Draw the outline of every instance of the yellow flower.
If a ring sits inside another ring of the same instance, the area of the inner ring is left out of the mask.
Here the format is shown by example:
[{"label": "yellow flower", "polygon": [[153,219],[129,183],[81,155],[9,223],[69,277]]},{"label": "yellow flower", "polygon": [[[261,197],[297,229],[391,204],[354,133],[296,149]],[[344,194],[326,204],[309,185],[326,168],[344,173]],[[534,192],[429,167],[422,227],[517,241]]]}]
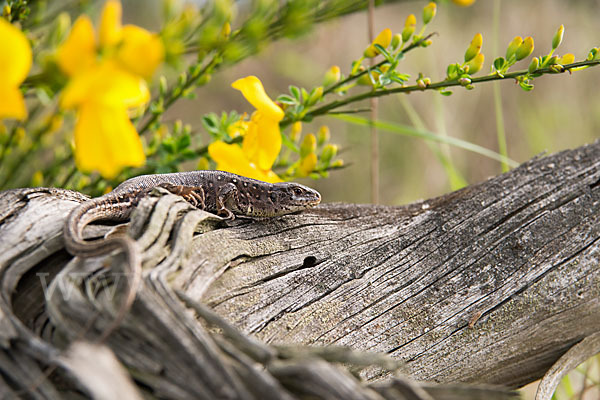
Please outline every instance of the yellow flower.
[{"label": "yellow flower", "polygon": [[280,152],[282,143],[279,122],[283,119],[284,113],[282,109],[270,99],[266,93],[262,84],[256,76],[249,76],[233,82],[232,87],[241,91],[243,96],[257,109],[252,115],[247,127],[241,147],[235,144],[227,144],[221,141],[214,142],[209,147],[209,154],[217,163],[217,168],[253,178],[270,182],[280,181],[279,177],[271,170],[272,166]]},{"label": "yellow flower", "polygon": [[32,54],[30,45],[25,35],[18,29],[0,17],[0,61],[0,119],[6,118],[25,119],[27,115],[24,99],[19,89],[19,85],[24,81],[28,73],[32,63]]},{"label": "yellow flower", "polygon": [[82,104],[79,110],[79,119],[75,128],[75,160],[78,167],[85,171],[98,170],[102,176],[109,178],[116,176],[124,166],[139,166],[146,162],[141,141],[130,121],[126,108],[103,103],[95,103],[90,101]]},{"label": "yellow flower", "polygon": [[284,113],[282,109],[275,103],[274,103],[266,93],[260,80],[255,76],[249,76],[244,78],[236,80],[231,86],[235,89],[239,90],[246,99],[251,104],[261,113],[278,122],[283,119]]},{"label": "yellow flower", "polygon": [[209,154],[213,160],[217,161],[217,169],[226,171],[251,178],[267,182],[280,182],[281,180],[273,171],[269,170],[265,171],[258,168],[255,163],[249,160],[241,147],[235,144],[228,144],[221,141],[217,141],[210,144],[208,148]]},{"label": "yellow flower", "polygon": [[145,161],[142,143],[128,115],[128,110],[146,104],[151,96],[146,82],[164,58],[164,49],[159,37],[135,25],[121,26],[121,3],[115,0],[107,0],[102,13],[97,40],[91,20],[86,16],[78,17],[68,37],[58,50],[56,56],[57,64],[70,79],[62,94],[60,101],[61,109],[77,109],[77,120],[75,128],[75,158],[78,168],[84,171],[98,170],[105,178],[113,178],[126,166],[142,166]]}]

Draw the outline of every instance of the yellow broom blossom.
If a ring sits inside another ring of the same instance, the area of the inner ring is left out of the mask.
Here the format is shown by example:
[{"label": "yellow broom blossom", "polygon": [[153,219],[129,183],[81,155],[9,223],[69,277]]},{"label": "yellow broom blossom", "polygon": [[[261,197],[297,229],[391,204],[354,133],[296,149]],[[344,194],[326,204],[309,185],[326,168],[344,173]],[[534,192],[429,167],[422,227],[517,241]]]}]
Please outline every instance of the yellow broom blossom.
[{"label": "yellow broom blossom", "polygon": [[134,25],[121,26],[121,5],[119,1],[108,0],[103,9],[97,39],[91,20],[86,16],[79,17],[74,24],[68,37],[57,51],[56,60],[62,71],[70,78],[61,96],[60,105],[62,109],[74,109],[78,112],[75,128],[75,161],[79,169],[87,172],[97,170],[105,178],[113,178],[126,166],[141,166],[146,162],[141,140],[129,118],[129,110],[142,106],[150,100],[150,94],[146,80],[150,78],[163,59],[165,50],[158,36]]},{"label": "yellow broom blossom", "polygon": [[13,118],[21,120],[27,118],[27,112],[24,99],[19,89],[20,84],[24,81],[31,67],[32,61],[32,54],[30,45],[26,37],[20,30],[9,23],[0,17],[0,115],[0,119],[7,118]]},{"label": "yellow broom blossom", "polygon": [[233,82],[232,87],[241,91],[243,95],[256,109],[246,126],[243,142],[241,147],[236,144],[227,144],[221,141],[216,141],[209,146],[209,154],[217,163],[217,168],[253,178],[270,182],[276,182],[281,180],[271,169],[280,152],[282,143],[279,122],[284,118],[284,112],[278,105],[274,103],[266,93],[260,80],[254,76],[249,76]]}]

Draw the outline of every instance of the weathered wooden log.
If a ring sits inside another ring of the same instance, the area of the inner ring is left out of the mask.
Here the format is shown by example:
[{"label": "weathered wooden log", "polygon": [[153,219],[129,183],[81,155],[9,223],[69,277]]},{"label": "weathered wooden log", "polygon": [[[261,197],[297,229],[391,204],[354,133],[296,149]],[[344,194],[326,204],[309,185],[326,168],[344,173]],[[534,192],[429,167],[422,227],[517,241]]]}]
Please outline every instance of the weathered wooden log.
[{"label": "weathered wooden log", "polygon": [[[399,207],[327,203],[307,212],[274,219],[225,221],[190,206],[178,197],[157,191],[140,203],[127,228],[144,253],[144,279],[128,317],[105,342],[118,358],[111,360],[103,347],[81,345],[65,350],[70,342],[99,336],[119,311],[128,276],[124,257],[119,254],[85,260],[71,257],[62,246],[62,225],[69,211],[86,197],[72,191],[38,188],[0,192],[0,396],[28,390],[32,398],[57,398],[67,392],[105,398],[97,379],[105,379],[113,393],[130,393],[136,389],[167,398],[286,398],[315,395],[336,398],[399,398],[447,398],[450,389],[401,379],[383,379],[398,366],[387,357],[365,354],[361,351],[383,353],[402,363],[398,371],[418,382],[496,384],[514,389],[541,377],[570,347],[600,331],[600,147],[599,143],[532,160],[510,172],[438,198]],[[122,233],[122,227],[95,224],[85,231],[89,238]],[[362,372],[365,383],[332,364],[333,360],[367,369]],[[452,387],[457,398],[470,389]],[[128,371],[110,367],[118,360]],[[497,391],[500,399],[508,392]]]}]

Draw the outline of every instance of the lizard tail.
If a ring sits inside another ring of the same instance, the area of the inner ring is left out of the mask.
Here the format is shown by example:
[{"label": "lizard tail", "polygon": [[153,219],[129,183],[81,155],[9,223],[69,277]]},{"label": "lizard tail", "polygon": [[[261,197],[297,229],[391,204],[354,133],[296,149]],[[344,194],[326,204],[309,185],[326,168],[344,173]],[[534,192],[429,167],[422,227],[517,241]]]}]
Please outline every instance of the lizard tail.
[{"label": "lizard tail", "polygon": [[112,204],[103,197],[99,197],[85,202],[76,207],[69,215],[63,229],[63,236],[66,248],[72,255],[88,257],[105,254],[120,247],[115,241],[102,239],[93,241],[87,241],[83,239],[83,229],[90,223],[94,221],[103,219],[103,217],[108,215],[112,221],[126,220],[129,217],[131,210],[129,203],[124,203]]},{"label": "lizard tail", "polygon": [[126,255],[127,259],[126,271],[128,283],[127,293],[114,319],[97,340],[101,343],[119,326],[131,308],[141,281],[142,271],[142,265],[141,253],[137,247],[137,243],[131,238],[127,236],[116,236],[90,241],[83,240],[83,229],[91,222],[102,219],[106,215],[110,215],[110,220],[124,220],[129,217],[131,208],[127,203],[123,202],[115,205],[100,197],[83,203],[74,209],[69,215],[63,229],[63,237],[67,251],[75,256],[90,257],[104,255],[116,250],[122,249]]}]

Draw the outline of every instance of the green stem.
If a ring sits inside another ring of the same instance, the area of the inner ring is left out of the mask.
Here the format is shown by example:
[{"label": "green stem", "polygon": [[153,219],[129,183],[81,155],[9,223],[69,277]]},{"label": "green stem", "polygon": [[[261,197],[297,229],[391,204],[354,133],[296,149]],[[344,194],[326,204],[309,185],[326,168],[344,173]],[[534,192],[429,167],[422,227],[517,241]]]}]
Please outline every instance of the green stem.
[{"label": "green stem", "polygon": [[[305,114],[304,120],[309,120],[317,116],[326,114],[333,110],[346,105],[352,103],[374,97],[381,97],[396,93],[405,93],[446,88],[447,87],[462,86],[458,79],[450,81],[442,81],[430,84],[424,89],[416,85],[399,87],[391,89],[386,89],[366,92],[340,100],[337,100],[317,108]],[[501,75],[493,74],[475,78],[471,78],[471,84],[486,82],[512,79],[529,74],[527,70],[523,70]],[[574,68],[585,66],[594,66],[600,64],[600,60],[595,60],[591,61],[582,61],[564,65],[565,70],[562,72],[557,72],[549,68],[545,68],[534,71],[535,75],[541,75],[551,73],[562,73]],[[279,125],[283,128],[295,121],[289,118],[285,118]]]},{"label": "green stem", "polygon": [[[505,130],[503,112],[502,101],[499,82],[495,81],[493,86],[494,102],[496,118],[496,126],[498,146],[498,150],[500,154],[508,158],[507,147],[506,135]],[[501,163],[502,172],[508,172],[510,168],[508,164],[504,160]]]},{"label": "green stem", "polygon": [[[323,93],[323,97],[327,94],[332,92],[342,86],[351,81],[359,78],[370,71],[367,69],[355,74],[347,77],[339,81],[335,84],[325,89]],[[422,43],[432,37],[436,33],[432,33],[415,42],[414,42],[401,51],[402,54],[405,54],[410,51],[421,46]],[[382,61],[374,65],[371,69],[377,68],[390,63],[386,60],[382,60]]]},{"label": "green stem", "polygon": [[[508,158],[506,136],[504,122],[501,89],[498,81],[493,83],[493,93],[496,121],[496,131],[498,146],[498,150],[501,155]],[[493,37],[494,35],[493,43],[494,47],[493,51],[495,55],[498,53],[499,24],[501,8],[501,0],[494,0],[493,15]],[[508,164],[502,160],[501,165],[502,172],[507,172],[510,168]]]},{"label": "green stem", "polygon": [[11,146],[17,130],[17,126],[14,126],[11,130],[6,142],[2,147],[0,151],[0,167],[1,167],[4,161],[7,149]]},{"label": "green stem", "polygon": [[[208,71],[220,63],[216,60],[220,58],[220,54],[218,54],[213,57],[211,61],[204,66],[198,73],[192,76],[188,77],[186,81],[180,89],[179,93],[177,95],[173,95],[172,89],[167,97],[166,95],[165,101],[163,106],[165,110],[169,107],[181,97],[185,91],[189,88],[202,76]],[[139,129],[138,133],[143,134],[152,124],[158,120],[162,113],[158,114],[153,114],[149,120]]]}]

